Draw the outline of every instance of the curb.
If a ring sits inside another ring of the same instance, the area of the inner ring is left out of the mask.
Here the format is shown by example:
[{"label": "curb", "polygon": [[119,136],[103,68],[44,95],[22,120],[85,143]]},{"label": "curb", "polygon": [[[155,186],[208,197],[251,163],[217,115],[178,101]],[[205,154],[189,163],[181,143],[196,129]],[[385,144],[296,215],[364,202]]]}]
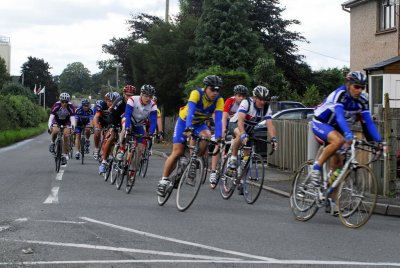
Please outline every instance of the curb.
[{"label": "curb", "polygon": [[[388,216],[400,217],[400,206],[396,205],[392,205],[380,203],[376,203],[376,206],[374,211],[373,214],[377,214],[381,215]],[[265,190],[284,197],[289,198],[291,193],[267,186],[263,186],[264,191]],[[153,154],[164,158],[166,158],[169,156],[165,153],[157,150],[153,150]]]}]

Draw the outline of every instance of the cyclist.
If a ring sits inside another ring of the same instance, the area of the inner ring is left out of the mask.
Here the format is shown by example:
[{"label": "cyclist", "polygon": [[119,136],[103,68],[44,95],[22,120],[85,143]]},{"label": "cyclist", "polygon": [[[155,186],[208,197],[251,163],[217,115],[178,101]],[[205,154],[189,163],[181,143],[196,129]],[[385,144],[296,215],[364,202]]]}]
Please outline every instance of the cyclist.
[{"label": "cyclist", "polygon": [[49,147],[49,152],[55,154],[55,140],[60,129],[59,126],[63,125],[67,128],[64,129],[64,135],[63,154],[61,160],[61,165],[66,166],[68,157],[67,155],[69,150],[70,128],[74,128],[76,124],[75,117],[75,110],[74,106],[70,102],[70,95],[64,92],[59,95],[59,101],[53,104],[49,118],[48,123],[48,131],[51,136],[51,143]]},{"label": "cyclist", "polygon": [[[381,138],[375,125],[372,119],[368,104],[368,99],[361,93],[365,88],[367,80],[365,74],[359,71],[353,71],[346,75],[346,84],[338,88],[330,94],[320,105],[315,108],[314,114],[314,118],[312,122],[312,129],[315,136],[319,139],[326,143],[323,152],[315,162],[311,171],[310,186],[315,187],[320,187],[321,172],[323,164],[330,158],[330,168],[333,170],[340,168],[342,163],[340,157],[336,152],[343,147],[347,147],[352,144],[353,134],[350,128],[356,121],[361,120],[363,131],[367,139],[380,143]],[[331,194],[331,208],[337,211],[335,200],[336,193]]]},{"label": "cyclist", "polygon": [[108,98],[111,103],[109,107],[109,113],[107,121],[110,127],[105,135],[106,142],[103,144],[102,151],[102,162],[99,167],[99,174],[101,175],[105,173],[107,169],[107,162],[111,149],[114,144],[115,138],[115,128],[121,128],[127,102],[130,97],[133,96],[136,91],[135,87],[131,85],[126,85],[123,90],[123,96],[120,96],[116,99],[117,95],[112,92],[106,93],[109,94]]},{"label": "cyclist", "polygon": [[[227,126],[228,126],[230,118],[236,113],[242,100],[247,97],[248,91],[247,86],[240,85],[236,85],[233,89],[234,95],[226,100],[224,105],[224,109],[222,119],[222,133],[226,133]],[[209,179],[211,188],[214,189],[216,185],[217,181],[216,176],[216,167],[220,157],[220,154],[216,154],[216,155],[212,157],[212,162],[211,171]]]},{"label": "cyclist", "polygon": [[[107,121],[109,113],[109,108],[112,104],[112,100],[107,100],[107,96],[111,96],[112,92],[111,94],[107,93],[105,96],[106,101],[100,100],[96,101],[95,111],[96,110],[93,120],[94,130],[94,139],[95,147],[93,151],[93,155],[96,160],[97,160],[98,152],[99,152],[100,142],[102,138],[101,133],[102,135],[102,128],[107,126],[108,125],[108,121]],[[113,95],[112,98],[114,98]]]},{"label": "cyclist", "polygon": [[[126,136],[130,133],[134,133],[140,135],[145,135],[145,122],[147,118],[149,118],[150,124],[149,132],[148,132],[150,136],[154,135],[157,123],[157,106],[152,100],[152,99],[156,91],[156,89],[151,85],[146,84],[141,87],[141,94],[137,96],[130,97],[127,103],[125,112],[123,128],[121,132],[120,141],[120,147],[116,157],[118,161],[121,161],[125,152]],[[139,150],[138,155],[141,156],[144,149],[145,140],[143,138],[139,138],[135,141],[137,141]],[[134,176],[129,176],[128,185],[132,184],[131,178]]]},{"label": "cyclist", "polygon": [[[218,94],[223,84],[221,78],[215,75],[210,75],[205,77],[203,81],[204,85],[204,89],[198,88],[194,89],[191,93],[187,104],[180,110],[178,119],[176,123],[174,132],[172,153],[168,158],[165,163],[162,177],[158,184],[157,193],[160,196],[164,196],[172,185],[168,177],[174,168],[178,159],[184,153],[186,140],[190,133],[210,139],[211,135],[210,131],[206,125],[205,121],[211,117],[215,112],[215,137],[217,140],[222,138],[222,114],[224,103],[224,99]],[[203,155],[206,151],[207,147],[207,143],[201,141],[200,148],[200,155]],[[189,172],[189,178],[193,177],[192,172]]]},{"label": "cyclist", "polygon": [[75,114],[76,121],[75,136],[75,144],[76,150],[75,157],[76,159],[80,159],[81,153],[80,154],[81,138],[81,133],[83,132],[86,137],[85,150],[85,154],[89,153],[90,142],[90,138],[91,132],[89,127],[91,126],[94,115],[94,113],[90,106],[90,101],[87,99],[82,99],[81,101],[81,105],[80,107],[76,109]]},{"label": "cyclist", "polygon": [[[162,123],[162,117],[160,109],[157,106],[157,126],[156,130],[157,136],[159,141],[163,141],[164,137],[164,135]],[[152,99],[155,104],[157,104],[157,97],[155,96],[153,96],[153,99]],[[148,130],[148,126],[146,124],[146,126]]]},{"label": "cyclist", "polygon": [[227,176],[233,176],[233,175],[237,168],[237,157],[239,148],[241,144],[246,144],[248,139],[253,133],[254,128],[260,121],[265,120],[265,123],[268,129],[268,133],[271,138],[272,147],[275,151],[277,147],[276,131],[272,121],[272,113],[269,104],[269,91],[265,86],[258,85],[253,90],[253,96],[244,100],[240,103],[237,113],[230,119],[229,126],[229,132],[233,134],[234,139],[232,141],[232,154],[230,160],[229,158],[228,167],[226,173]]}]

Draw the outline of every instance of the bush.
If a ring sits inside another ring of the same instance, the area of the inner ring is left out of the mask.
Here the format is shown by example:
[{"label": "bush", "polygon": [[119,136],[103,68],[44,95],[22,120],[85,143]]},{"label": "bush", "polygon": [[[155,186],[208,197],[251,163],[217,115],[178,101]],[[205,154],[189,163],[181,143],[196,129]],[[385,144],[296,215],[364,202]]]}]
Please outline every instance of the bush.
[{"label": "bush", "polygon": [[5,130],[25,128],[36,127],[41,123],[46,121],[48,116],[46,111],[41,107],[33,103],[25,96],[16,96],[8,95],[6,96],[0,96],[0,114],[2,115],[0,118],[0,130]]},{"label": "bush", "polygon": [[12,82],[11,83],[7,83],[1,88],[0,89],[0,95],[17,95],[24,96],[28,97],[30,101],[35,102],[39,101],[38,100],[37,96],[29,89],[25,87],[18,83]]}]

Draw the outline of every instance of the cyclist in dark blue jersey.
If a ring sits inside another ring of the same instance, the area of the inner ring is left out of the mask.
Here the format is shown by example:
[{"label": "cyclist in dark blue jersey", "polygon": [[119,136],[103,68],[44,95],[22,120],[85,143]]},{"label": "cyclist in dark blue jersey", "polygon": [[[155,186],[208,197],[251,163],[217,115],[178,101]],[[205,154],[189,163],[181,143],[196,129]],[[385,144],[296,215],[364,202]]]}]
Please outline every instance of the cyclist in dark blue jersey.
[{"label": "cyclist in dark blue jersey", "polygon": [[94,113],[90,106],[90,101],[87,99],[82,99],[81,104],[81,106],[76,109],[75,114],[76,121],[75,136],[75,142],[76,150],[75,157],[76,159],[80,159],[81,154],[80,153],[80,146],[81,136],[82,132],[86,137],[85,152],[85,155],[89,153],[90,142],[90,138],[91,132],[89,126],[90,128],[94,115]]},{"label": "cyclist in dark blue jersey", "polygon": [[315,108],[314,114],[314,118],[312,122],[312,129],[315,136],[327,144],[322,153],[314,164],[311,174],[311,185],[318,188],[321,176],[321,170],[324,163],[330,158],[330,169],[334,170],[341,167],[341,161],[340,157],[336,152],[344,146],[346,147],[351,145],[354,135],[350,128],[358,121],[361,121],[364,134],[368,140],[380,143],[381,138],[373,121],[369,110],[368,99],[362,92],[365,88],[367,80],[365,75],[359,71],[354,71],[347,74],[346,78],[347,83],[333,91],[320,105]]}]

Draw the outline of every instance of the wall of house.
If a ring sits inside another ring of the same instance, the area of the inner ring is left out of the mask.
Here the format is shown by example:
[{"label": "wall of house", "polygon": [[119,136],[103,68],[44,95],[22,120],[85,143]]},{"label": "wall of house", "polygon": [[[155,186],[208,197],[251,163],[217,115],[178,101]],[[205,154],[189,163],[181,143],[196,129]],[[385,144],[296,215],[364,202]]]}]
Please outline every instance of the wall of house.
[{"label": "wall of house", "polygon": [[377,34],[378,20],[379,19],[378,12],[378,6],[376,1],[369,1],[351,8],[350,19],[350,40],[351,46],[350,53],[350,66],[351,70],[362,70],[371,65],[393,57],[398,55],[398,41],[397,39],[398,35],[397,31]]}]

